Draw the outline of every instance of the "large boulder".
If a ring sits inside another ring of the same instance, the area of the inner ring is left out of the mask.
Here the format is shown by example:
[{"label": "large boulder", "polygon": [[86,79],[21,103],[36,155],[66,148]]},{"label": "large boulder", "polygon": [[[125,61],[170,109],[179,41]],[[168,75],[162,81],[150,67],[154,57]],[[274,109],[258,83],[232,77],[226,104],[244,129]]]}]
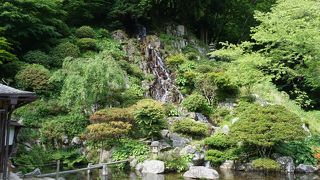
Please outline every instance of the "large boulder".
[{"label": "large boulder", "polygon": [[281,156],[283,157],[279,157],[275,160],[281,165],[282,170],[283,170],[288,173],[293,173],[295,169],[294,163],[292,157],[286,156]]},{"label": "large boulder", "polygon": [[196,152],[196,148],[195,147],[191,145],[189,145],[185,146],[185,147],[181,149],[180,154],[180,155],[184,155],[193,154]]},{"label": "large boulder", "polygon": [[190,140],[176,133],[171,133],[170,135],[170,139],[172,142],[172,146],[175,147],[183,147],[187,145],[190,141]]},{"label": "large boulder", "polygon": [[318,169],[318,168],[311,165],[300,164],[296,167],[295,171],[297,172],[304,173],[313,173],[317,171]]},{"label": "large boulder", "polygon": [[201,179],[218,179],[219,177],[219,175],[217,171],[213,169],[202,166],[191,166],[187,172],[185,172],[183,176],[186,178]]},{"label": "large boulder", "polygon": [[143,165],[142,169],[142,173],[159,174],[164,172],[165,168],[164,162],[163,161],[155,160],[147,160],[143,162],[142,167]]}]

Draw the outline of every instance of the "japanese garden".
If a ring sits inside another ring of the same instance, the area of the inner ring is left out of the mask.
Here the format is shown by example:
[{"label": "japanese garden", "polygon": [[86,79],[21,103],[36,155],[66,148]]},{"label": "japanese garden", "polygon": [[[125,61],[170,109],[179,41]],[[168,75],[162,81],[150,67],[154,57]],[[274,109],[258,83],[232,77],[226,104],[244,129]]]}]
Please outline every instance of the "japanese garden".
[{"label": "japanese garden", "polygon": [[[94,179],[136,180],[217,179],[227,180],[266,179],[320,179],[320,0],[225,0],[59,0],[0,0],[0,89],[1,177],[13,179]],[[12,127],[16,128],[15,133],[10,134]]]}]

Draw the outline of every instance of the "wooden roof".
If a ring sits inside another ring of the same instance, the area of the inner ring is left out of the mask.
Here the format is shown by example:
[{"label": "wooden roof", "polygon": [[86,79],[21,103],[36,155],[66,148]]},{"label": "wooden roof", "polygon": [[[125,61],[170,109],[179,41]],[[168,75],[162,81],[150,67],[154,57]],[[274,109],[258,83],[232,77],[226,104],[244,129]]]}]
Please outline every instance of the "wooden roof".
[{"label": "wooden roof", "polygon": [[36,94],[32,92],[19,90],[2,84],[0,82],[0,100],[7,100],[16,99],[18,102],[18,104],[22,104],[34,101],[36,98]]}]

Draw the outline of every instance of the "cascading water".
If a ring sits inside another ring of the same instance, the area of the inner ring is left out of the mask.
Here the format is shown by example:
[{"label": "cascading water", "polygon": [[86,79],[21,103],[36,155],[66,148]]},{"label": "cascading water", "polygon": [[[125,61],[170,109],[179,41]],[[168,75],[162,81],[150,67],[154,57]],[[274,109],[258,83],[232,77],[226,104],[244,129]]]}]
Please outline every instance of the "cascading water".
[{"label": "cascading water", "polygon": [[145,69],[150,73],[152,73],[155,77],[155,79],[151,85],[149,89],[149,93],[151,97],[162,102],[172,102],[179,103],[182,101],[183,97],[177,86],[175,86],[173,77],[171,75],[164,62],[159,50],[154,46],[150,43],[149,43],[146,48],[146,52],[145,53],[147,62],[146,65]]}]

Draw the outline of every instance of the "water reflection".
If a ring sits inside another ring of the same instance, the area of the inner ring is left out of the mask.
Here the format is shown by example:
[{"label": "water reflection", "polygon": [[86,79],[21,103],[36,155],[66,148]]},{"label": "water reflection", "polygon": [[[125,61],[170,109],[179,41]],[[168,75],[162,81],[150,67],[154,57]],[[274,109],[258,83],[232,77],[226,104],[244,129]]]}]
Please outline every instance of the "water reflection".
[{"label": "water reflection", "polygon": [[[219,171],[220,176],[219,180],[320,180],[320,176],[316,174],[293,174],[275,173],[253,172],[232,171],[228,170],[229,171]],[[147,180],[184,180],[183,175],[179,173],[161,174],[137,174],[133,172],[113,171],[106,177],[101,177],[98,170],[94,172],[90,178],[90,180]],[[80,174],[76,174],[70,175],[65,177],[66,180],[71,180],[88,179],[85,173]]]}]

